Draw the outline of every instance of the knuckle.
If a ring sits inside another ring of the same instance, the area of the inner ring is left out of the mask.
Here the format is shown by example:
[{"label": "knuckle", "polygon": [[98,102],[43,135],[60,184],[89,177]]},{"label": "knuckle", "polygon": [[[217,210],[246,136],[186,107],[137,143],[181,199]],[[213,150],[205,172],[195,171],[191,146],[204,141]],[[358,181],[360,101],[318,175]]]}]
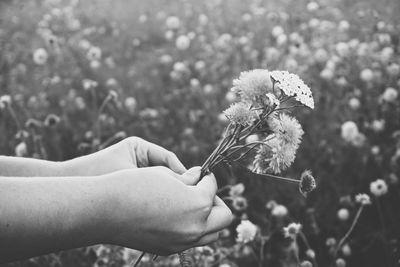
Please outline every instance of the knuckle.
[{"label": "knuckle", "polygon": [[203,222],[199,222],[195,224],[188,228],[187,229],[185,234],[187,242],[190,244],[197,243],[202,237],[205,234],[206,230],[206,224]]}]

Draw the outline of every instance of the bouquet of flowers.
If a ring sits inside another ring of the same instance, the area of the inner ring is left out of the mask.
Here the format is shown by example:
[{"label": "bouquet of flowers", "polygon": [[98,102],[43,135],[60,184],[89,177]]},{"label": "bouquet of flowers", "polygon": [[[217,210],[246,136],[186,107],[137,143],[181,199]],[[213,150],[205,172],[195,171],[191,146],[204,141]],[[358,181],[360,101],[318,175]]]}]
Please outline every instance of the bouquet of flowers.
[{"label": "bouquet of flowers", "polygon": [[[219,144],[203,164],[201,177],[212,171],[218,164],[225,162],[238,164],[253,152],[254,156],[251,169],[246,168],[253,173],[298,184],[300,192],[305,196],[316,187],[315,180],[309,170],[304,171],[299,179],[295,179],[277,176],[283,171],[290,167],[294,160],[304,132],[299,122],[293,117],[288,114],[293,108],[302,107],[314,108],[314,102],[311,90],[297,75],[284,71],[269,71],[265,69],[256,69],[241,73],[239,78],[234,80],[232,90],[240,96],[240,101],[233,104],[223,112],[230,122]],[[191,267],[191,261],[186,252],[181,252],[180,259],[182,267]],[[250,138],[255,136],[258,138]]]}]

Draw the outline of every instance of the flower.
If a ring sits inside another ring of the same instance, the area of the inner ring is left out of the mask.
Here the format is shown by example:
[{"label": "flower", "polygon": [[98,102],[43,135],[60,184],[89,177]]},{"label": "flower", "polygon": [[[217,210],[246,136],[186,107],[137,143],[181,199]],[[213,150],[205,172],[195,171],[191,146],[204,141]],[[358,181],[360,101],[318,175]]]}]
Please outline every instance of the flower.
[{"label": "flower", "polygon": [[398,96],[398,91],[395,89],[390,87],[386,89],[382,95],[382,99],[386,101],[387,102],[392,102],[396,101],[396,100]]},{"label": "flower", "polygon": [[6,107],[8,105],[10,105],[12,100],[10,95],[2,95],[0,98],[0,109],[2,109]]},{"label": "flower", "polygon": [[350,213],[349,215],[349,210],[345,208],[342,208],[338,210],[337,214],[338,218],[342,221],[347,221],[349,219]]},{"label": "flower", "polygon": [[97,61],[101,59],[101,57],[102,53],[100,48],[98,47],[92,46],[87,53],[87,58],[91,61]]},{"label": "flower", "polygon": [[242,195],[243,191],[244,193],[245,187],[243,183],[239,183],[235,185],[234,185],[230,188],[229,195],[232,196],[238,196]]},{"label": "flower", "polygon": [[18,144],[15,148],[15,155],[18,157],[23,157],[27,155],[28,153],[28,151],[27,146],[25,142],[22,142]]},{"label": "flower", "polygon": [[278,139],[282,140],[283,143],[289,144],[297,148],[301,142],[301,139],[304,132],[298,120],[284,113],[281,113],[278,118],[279,119],[274,119],[270,120],[269,124]]},{"label": "flower", "polygon": [[237,242],[241,242],[246,243],[251,241],[255,238],[257,231],[257,226],[248,220],[242,220],[240,224],[237,226],[236,230],[238,235],[237,236]]},{"label": "flower", "polygon": [[46,63],[48,58],[48,54],[46,50],[44,48],[40,48],[36,50],[35,51],[33,55],[33,61],[38,65],[42,65]]},{"label": "flower", "polygon": [[363,69],[360,73],[360,77],[362,81],[367,82],[371,82],[373,80],[374,76],[373,71],[370,69]]},{"label": "flower", "polygon": [[50,114],[45,118],[44,123],[44,125],[50,127],[52,127],[58,124],[60,121],[61,120],[60,117],[54,114]]},{"label": "flower", "polygon": [[311,262],[309,261],[305,261],[301,262],[299,266],[302,267],[312,267],[313,266]]},{"label": "flower", "polygon": [[387,183],[383,180],[382,179],[378,179],[375,181],[370,183],[370,192],[377,197],[384,195],[388,192],[388,187]]},{"label": "flower", "polygon": [[305,196],[316,188],[316,184],[315,179],[312,175],[311,171],[307,170],[305,170],[301,175],[299,186],[299,191]]},{"label": "flower", "polygon": [[350,256],[352,251],[351,250],[351,246],[350,248],[349,243],[348,245],[347,243],[343,245],[341,250],[342,250],[343,255],[346,256]]},{"label": "flower", "polygon": [[233,123],[238,124],[245,126],[250,124],[254,121],[255,117],[255,115],[254,111],[250,110],[250,106],[247,104],[242,102],[238,102],[233,104],[227,109],[223,112],[228,119]]},{"label": "flower", "polygon": [[314,259],[316,255],[314,250],[310,249],[307,249],[306,253],[307,257],[312,258],[310,259]]},{"label": "flower", "polygon": [[336,267],[346,267],[346,261],[344,259],[340,258],[339,257],[336,261]]},{"label": "flower", "polygon": [[296,152],[296,148],[289,144],[284,144],[278,139],[274,138],[274,139],[266,141],[258,150],[253,163],[255,167],[255,172],[260,173],[265,173],[271,171],[276,174],[288,168],[294,161]]},{"label": "flower", "polygon": [[344,140],[348,142],[352,142],[359,134],[359,131],[357,125],[352,121],[347,121],[341,125],[341,135]]},{"label": "flower", "polygon": [[282,218],[280,217],[285,217],[288,213],[288,209],[283,205],[278,204],[274,206],[271,212],[272,216]]},{"label": "flower", "polygon": [[266,97],[269,102],[268,104],[271,106],[275,106],[273,107],[278,108],[280,106],[280,102],[278,98],[273,94],[272,93],[268,93],[267,92]]},{"label": "flower", "polygon": [[361,204],[362,205],[367,205],[371,204],[371,202],[370,197],[366,194],[360,193],[362,194],[358,194],[355,196],[355,200],[356,202]]},{"label": "flower", "polygon": [[350,99],[348,103],[351,109],[356,110],[360,107],[361,103],[360,105],[360,100],[357,98],[354,97]]},{"label": "flower", "polygon": [[254,69],[254,70],[242,72],[239,77],[239,78],[234,80],[233,83],[232,91],[237,93],[241,96],[242,100],[252,103],[254,103],[262,97],[265,97],[266,94],[272,92],[272,80],[271,82],[269,71],[265,69]]},{"label": "flower", "polygon": [[88,90],[94,88],[98,86],[98,82],[88,79],[84,79],[82,82],[82,85],[85,90]]},{"label": "flower", "polygon": [[174,16],[171,16],[166,19],[166,25],[168,29],[174,30],[179,28],[180,26],[180,20],[178,17]]},{"label": "flower", "polygon": [[190,44],[190,40],[187,36],[183,35],[182,35],[178,37],[175,42],[176,47],[180,50],[187,50],[189,48]]},{"label": "flower", "polygon": [[271,76],[272,80],[276,82],[278,88],[282,90],[285,95],[290,96],[295,96],[295,99],[309,108],[314,109],[314,100],[310,89],[298,75],[290,73],[286,71],[280,71],[276,70],[271,72]]},{"label": "flower", "polygon": [[246,209],[247,209],[248,205],[247,199],[241,196],[235,196],[232,201],[232,205],[234,209],[238,211],[242,211]]},{"label": "flower", "polygon": [[286,238],[291,237],[289,238],[295,239],[297,235],[300,231],[302,227],[302,225],[298,223],[290,223],[288,226],[283,228],[284,234],[284,235]]}]

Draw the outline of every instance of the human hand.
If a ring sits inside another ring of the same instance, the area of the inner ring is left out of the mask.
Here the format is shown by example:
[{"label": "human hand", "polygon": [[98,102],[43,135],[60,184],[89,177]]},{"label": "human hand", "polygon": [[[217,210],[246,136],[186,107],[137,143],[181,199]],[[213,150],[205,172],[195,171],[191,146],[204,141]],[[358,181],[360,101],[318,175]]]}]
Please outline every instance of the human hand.
[{"label": "human hand", "polygon": [[200,167],[193,168],[180,175],[164,167],[150,167],[133,170],[124,170],[113,174],[113,179],[110,183],[111,195],[115,196],[112,202],[111,214],[109,218],[109,237],[107,242],[118,245],[132,248],[160,255],[167,255],[182,251],[192,247],[205,245],[218,239],[218,232],[229,225],[232,219],[232,213],[222,200],[216,196],[217,186],[215,178],[212,174],[205,176],[200,182]]},{"label": "human hand", "polygon": [[186,170],[184,166],[173,152],[167,150],[157,145],[138,137],[130,137],[123,140],[118,143],[97,152],[61,163],[64,175],[83,175],[87,176],[100,175],[126,169],[154,166],[164,166],[179,174],[183,174]]}]

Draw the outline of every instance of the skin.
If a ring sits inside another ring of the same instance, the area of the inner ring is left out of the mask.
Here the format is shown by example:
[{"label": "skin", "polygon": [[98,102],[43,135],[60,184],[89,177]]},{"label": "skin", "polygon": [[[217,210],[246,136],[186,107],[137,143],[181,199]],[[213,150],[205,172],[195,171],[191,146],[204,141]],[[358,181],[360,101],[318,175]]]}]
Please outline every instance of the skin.
[{"label": "skin", "polygon": [[232,219],[232,214],[228,207],[216,196],[217,186],[215,178],[212,174],[204,177],[200,180],[200,166],[186,170],[174,154],[158,146],[137,138],[128,138],[115,145],[96,153],[69,161],[56,163],[47,161],[4,157],[0,157],[0,164],[5,167],[1,169],[0,190],[0,263],[18,260],[51,252],[102,243],[113,244],[141,250],[160,255],[172,254],[192,247],[204,245],[217,240],[219,231],[229,225]]}]

